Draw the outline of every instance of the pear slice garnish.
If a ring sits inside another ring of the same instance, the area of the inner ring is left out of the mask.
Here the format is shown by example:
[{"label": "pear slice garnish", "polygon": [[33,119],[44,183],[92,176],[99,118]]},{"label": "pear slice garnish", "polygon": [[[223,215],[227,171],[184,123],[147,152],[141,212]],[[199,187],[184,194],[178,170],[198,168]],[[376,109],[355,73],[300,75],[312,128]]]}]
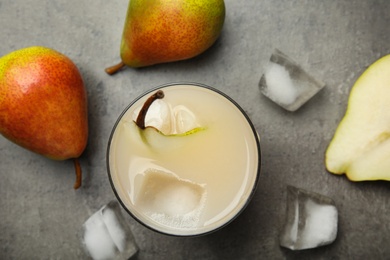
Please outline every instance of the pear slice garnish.
[{"label": "pear slice garnish", "polygon": [[206,128],[198,127],[190,130],[184,133],[178,134],[171,134],[167,135],[163,133],[157,129],[149,126],[142,130],[132,120],[131,122],[127,121],[124,125],[126,130],[130,137],[132,142],[136,141],[137,145],[145,146],[149,149],[153,150],[157,152],[165,152],[177,149],[183,147],[187,142],[189,136],[201,131]]},{"label": "pear slice garnish", "polygon": [[[159,151],[165,151],[182,147],[187,142],[187,138],[182,138],[196,133],[205,129],[197,124],[195,116],[191,111],[184,106],[177,106],[173,109],[168,109],[166,104],[162,103],[159,104],[158,108],[168,110],[163,114],[166,116],[160,116],[162,111],[154,110],[154,118],[150,116],[148,122],[154,125],[146,125],[145,121],[149,110],[154,102],[164,97],[164,91],[159,90],[148,98],[142,107],[139,111],[135,121],[132,122],[126,121],[125,126],[133,141],[136,140],[142,140],[142,143],[147,144],[152,149]],[[166,131],[163,131],[157,127],[162,127]]]}]

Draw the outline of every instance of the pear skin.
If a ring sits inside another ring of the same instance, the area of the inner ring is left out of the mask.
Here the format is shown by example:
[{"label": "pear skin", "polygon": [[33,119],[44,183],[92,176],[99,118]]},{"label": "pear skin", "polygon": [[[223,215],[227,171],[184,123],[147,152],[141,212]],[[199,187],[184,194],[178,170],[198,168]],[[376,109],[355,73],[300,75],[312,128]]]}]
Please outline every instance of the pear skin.
[{"label": "pear skin", "polygon": [[162,90],[159,90],[153,94],[146,100],[141,108],[135,121],[125,121],[123,124],[124,130],[129,138],[130,142],[138,146],[140,150],[144,149],[151,150],[157,152],[165,152],[176,149],[183,146],[188,140],[188,138],[193,137],[194,134],[206,128],[202,127],[197,127],[188,130],[182,133],[170,134],[165,134],[158,129],[152,126],[146,126],[145,119],[150,107],[155,101],[159,99],[163,99],[165,95]]},{"label": "pear skin", "polygon": [[111,75],[125,65],[132,67],[142,67],[156,64],[188,59],[196,56],[208,49],[216,40],[220,34],[224,23],[225,15],[225,5],[223,0],[169,0],[165,1],[153,0],[131,0],[129,4],[121,42],[120,53],[122,61],[117,65],[105,70]]},{"label": "pear skin", "polygon": [[336,174],[346,174],[349,179],[353,181],[380,180],[390,180],[390,70],[390,55],[387,55],[374,62],[357,80],[351,90],[348,102],[348,106],[346,112],[337,129],[326,151],[325,160],[326,167],[329,172]]},{"label": "pear skin", "polygon": [[[15,51],[0,58],[0,133],[9,140],[29,150],[55,160],[62,160],[78,158],[86,147],[88,136],[87,101],[87,95],[83,80],[77,67],[68,57],[54,50],[45,47],[35,46]],[[76,170],[80,167],[75,160]]]},{"label": "pear skin", "polygon": [[157,153],[164,153],[181,148],[186,145],[189,141],[189,139],[194,137],[197,133],[207,129],[203,127],[198,127],[190,130],[184,133],[178,134],[172,134],[166,135],[157,129],[153,127],[146,127],[143,129],[139,128],[134,121],[128,122],[127,120],[123,125],[125,131],[129,139],[129,143],[132,143],[133,145],[137,145],[138,149],[143,150],[149,150],[153,151]]}]

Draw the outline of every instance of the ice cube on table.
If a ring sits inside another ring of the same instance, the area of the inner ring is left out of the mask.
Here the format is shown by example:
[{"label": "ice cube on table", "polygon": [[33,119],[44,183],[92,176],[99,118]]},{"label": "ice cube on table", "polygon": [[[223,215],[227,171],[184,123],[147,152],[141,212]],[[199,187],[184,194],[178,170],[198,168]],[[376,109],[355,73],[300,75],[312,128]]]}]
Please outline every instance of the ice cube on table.
[{"label": "ice cube on table", "polygon": [[338,223],[338,212],[333,200],[327,197],[317,193],[311,192],[291,186],[287,186],[287,193],[286,218],[284,227],[280,235],[280,245],[293,250],[298,250],[314,248],[330,244],[336,239]]},{"label": "ice cube on table", "polygon": [[298,109],[322,89],[326,85],[322,82],[317,80],[310,75],[298,64],[289,57],[276,48],[271,56],[271,57],[268,65],[260,80],[259,84],[261,93],[285,109],[292,112]]},{"label": "ice cube on table", "polygon": [[155,169],[151,169],[146,172],[144,181],[136,200],[136,205],[141,208],[152,220],[169,227],[177,227],[187,229],[195,228],[198,226],[204,205],[205,204],[206,194],[205,186],[191,181],[182,179],[170,173]]},{"label": "ice cube on table", "polygon": [[138,248],[135,242],[133,235],[120,210],[120,207],[117,201],[111,201],[90,217],[87,220],[83,225],[83,231],[82,240],[86,250],[91,257],[96,260],[99,259],[129,259],[138,252]]}]

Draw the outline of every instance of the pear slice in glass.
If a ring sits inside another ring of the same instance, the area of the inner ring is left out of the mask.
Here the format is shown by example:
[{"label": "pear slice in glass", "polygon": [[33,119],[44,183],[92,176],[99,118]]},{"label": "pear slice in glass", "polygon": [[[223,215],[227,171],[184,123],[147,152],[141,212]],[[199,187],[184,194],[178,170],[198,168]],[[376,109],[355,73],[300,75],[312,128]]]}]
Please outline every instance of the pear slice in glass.
[{"label": "pear slice in glass", "polygon": [[198,127],[190,130],[183,133],[175,134],[170,134],[166,135],[157,129],[151,126],[148,126],[144,129],[139,128],[134,121],[128,121],[124,123],[125,130],[129,137],[131,142],[135,145],[142,146],[146,149],[152,149],[158,152],[165,152],[171,150],[177,149],[184,146],[189,141],[187,138],[201,131],[206,129],[202,127]]},{"label": "pear slice in glass", "polygon": [[[173,112],[171,107],[168,103],[161,99],[157,99],[152,103],[148,109],[147,113],[145,116],[145,126],[151,126],[166,134],[172,133],[174,129],[174,117]],[[133,119],[135,123],[142,108],[141,106],[135,110],[133,114]]]},{"label": "pear slice in glass", "polygon": [[[172,109],[169,105],[161,100],[165,95],[162,93],[156,92],[147,100],[142,108],[138,111],[136,119],[133,121],[125,121],[124,126],[128,135],[131,139],[132,143],[136,143],[139,145],[146,145],[150,149],[157,151],[166,151],[179,148],[185,145],[185,143],[189,141],[187,138],[196,133],[205,129],[205,128],[198,125],[195,115],[187,108],[181,105],[177,106]],[[150,110],[153,103],[158,103],[154,110]],[[157,109],[164,109],[163,113]]]}]

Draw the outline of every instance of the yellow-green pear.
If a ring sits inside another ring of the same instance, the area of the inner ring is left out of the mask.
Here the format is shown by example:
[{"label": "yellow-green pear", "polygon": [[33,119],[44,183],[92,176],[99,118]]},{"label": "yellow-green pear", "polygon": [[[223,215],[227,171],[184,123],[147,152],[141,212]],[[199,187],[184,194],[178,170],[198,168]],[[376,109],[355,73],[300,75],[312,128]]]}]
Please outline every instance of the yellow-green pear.
[{"label": "yellow-green pear", "polygon": [[13,142],[27,149],[52,159],[59,160],[74,159],[77,177],[74,188],[78,188],[81,184],[81,170],[77,159],[82,153],[86,147],[88,135],[87,104],[87,96],[82,77],[76,65],[66,56],[52,49],[39,46],[34,46],[15,51],[0,58],[0,133]]},{"label": "yellow-green pear", "polygon": [[208,49],[216,40],[220,34],[224,23],[225,15],[225,7],[224,0],[130,0],[128,7],[127,15],[124,27],[120,49],[121,62],[117,65],[106,69],[107,74],[113,74],[125,65],[132,67],[142,67],[156,64],[188,59],[196,56]]},{"label": "yellow-green pear", "polygon": [[340,123],[326,152],[325,161],[327,170],[335,174],[341,174],[345,173],[350,180],[354,181],[377,180],[390,180],[390,55],[387,55],[374,62],[358,79],[351,90],[347,109],[344,117]]}]

